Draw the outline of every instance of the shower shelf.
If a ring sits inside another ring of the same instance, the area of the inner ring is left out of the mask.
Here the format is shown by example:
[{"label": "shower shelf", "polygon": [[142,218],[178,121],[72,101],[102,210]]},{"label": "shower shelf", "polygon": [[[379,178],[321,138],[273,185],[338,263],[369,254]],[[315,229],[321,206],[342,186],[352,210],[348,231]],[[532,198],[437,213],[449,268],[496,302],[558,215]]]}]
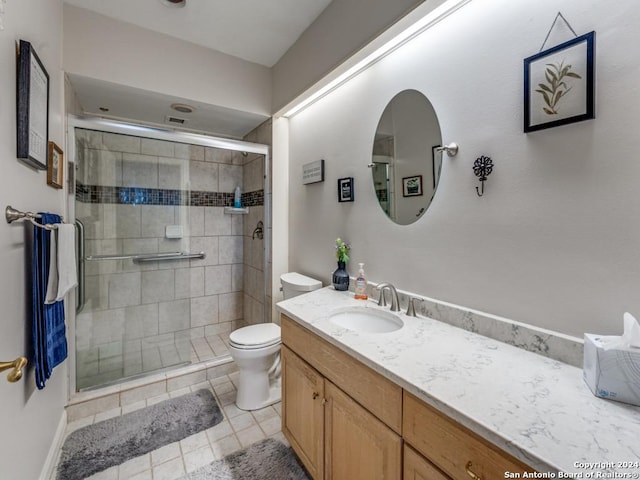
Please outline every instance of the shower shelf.
[{"label": "shower shelf", "polygon": [[168,253],[148,254],[143,254],[121,255],[116,254],[108,255],[94,255],[85,257],[86,261],[122,260],[126,260],[130,259],[135,263],[158,261],[183,260],[186,259],[204,259],[207,255],[203,252],[196,253],[176,252],[166,252]]},{"label": "shower shelf", "polygon": [[232,207],[224,207],[224,213],[227,214],[248,214],[249,212],[249,208],[247,207],[240,208]]}]

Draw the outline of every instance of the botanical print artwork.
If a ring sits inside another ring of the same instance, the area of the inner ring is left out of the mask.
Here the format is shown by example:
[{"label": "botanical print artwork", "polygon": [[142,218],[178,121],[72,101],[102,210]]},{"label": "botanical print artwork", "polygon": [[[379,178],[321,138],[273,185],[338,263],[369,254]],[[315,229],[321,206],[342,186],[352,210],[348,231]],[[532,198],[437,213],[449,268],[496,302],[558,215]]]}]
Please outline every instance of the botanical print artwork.
[{"label": "botanical print artwork", "polygon": [[595,118],[594,99],[594,53],[595,31],[583,35],[524,59],[524,133]]},{"label": "botanical print artwork", "polygon": [[582,79],[582,77],[571,70],[573,65],[564,65],[564,59],[559,63],[547,63],[545,73],[546,82],[537,84],[539,88],[534,90],[542,95],[545,105],[542,106],[542,110],[549,115],[557,115],[559,107],[558,105],[561,99],[571,91],[572,87],[567,84],[568,78]]}]

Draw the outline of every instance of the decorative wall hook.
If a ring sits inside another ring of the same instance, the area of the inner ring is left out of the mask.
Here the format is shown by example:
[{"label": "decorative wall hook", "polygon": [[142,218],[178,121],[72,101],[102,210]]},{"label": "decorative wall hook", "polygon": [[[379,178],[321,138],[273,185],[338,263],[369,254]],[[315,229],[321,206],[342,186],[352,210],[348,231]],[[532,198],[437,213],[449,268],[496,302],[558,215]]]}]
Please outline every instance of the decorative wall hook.
[{"label": "decorative wall hook", "polygon": [[482,196],[484,192],[484,183],[487,179],[487,176],[491,174],[493,169],[493,162],[491,158],[485,156],[481,156],[475,160],[473,167],[474,172],[477,177],[479,177],[479,181],[481,182],[481,190],[476,186],[476,191],[478,196]]}]

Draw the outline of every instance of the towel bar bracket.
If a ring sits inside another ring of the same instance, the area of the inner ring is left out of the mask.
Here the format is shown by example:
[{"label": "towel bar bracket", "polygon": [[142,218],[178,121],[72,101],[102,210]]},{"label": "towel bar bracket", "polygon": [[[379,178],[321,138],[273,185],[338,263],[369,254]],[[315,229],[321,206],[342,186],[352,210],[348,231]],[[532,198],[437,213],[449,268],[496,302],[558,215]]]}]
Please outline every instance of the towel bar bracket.
[{"label": "towel bar bracket", "polygon": [[31,212],[23,212],[16,209],[9,205],[5,210],[5,217],[8,224],[12,223],[18,220],[27,220],[37,227],[43,228],[49,230],[53,230],[57,228],[53,225],[45,224],[41,224],[35,221],[41,217],[41,215]]},{"label": "towel bar bracket", "polygon": [[7,375],[7,380],[12,383],[19,381],[23,375],[23,368],[27,365],[28,361],[26,357],[21,356],[10,362],[0,362],[0,372],[10,369],[14,369]]}]

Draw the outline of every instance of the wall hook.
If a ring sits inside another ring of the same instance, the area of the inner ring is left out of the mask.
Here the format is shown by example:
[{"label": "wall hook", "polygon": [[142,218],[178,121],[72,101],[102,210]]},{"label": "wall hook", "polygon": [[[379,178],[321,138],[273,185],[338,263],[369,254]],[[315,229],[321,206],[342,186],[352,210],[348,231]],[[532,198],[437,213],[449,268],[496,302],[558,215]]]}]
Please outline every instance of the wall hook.
[{"label": "wall hook", "polygon": [[476,176],[479,177],[479,181],[481,182],[481,188],[476,187],[476,192],[478,196],[483,196],[484,192],[484,183],[487,179],[487,176],[491,174],[493,169],[493,162],[491,158],[485,156],[481,156],[474,161],[473,170]]}]

